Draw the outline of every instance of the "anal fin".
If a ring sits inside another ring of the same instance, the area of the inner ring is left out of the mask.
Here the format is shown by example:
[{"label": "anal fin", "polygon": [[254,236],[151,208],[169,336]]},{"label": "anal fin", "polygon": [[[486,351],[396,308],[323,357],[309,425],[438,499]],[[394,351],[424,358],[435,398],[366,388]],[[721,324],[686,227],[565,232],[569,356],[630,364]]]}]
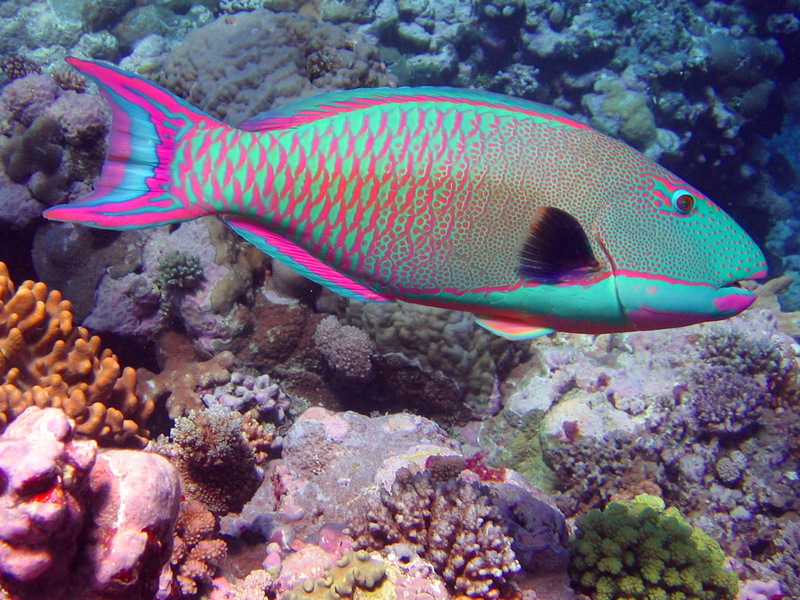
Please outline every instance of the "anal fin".
[{"label": "anal fin", "polygon": [[226,221],[231,228],[246,240],[270,256],[281,261],[301,275],[319,284],[340,295],[356,300],[384,302],[391,299],[364,286],[329,266],[293,242],[259,224],[244,219],[228,217]]},{"label": "anal fin", "polygon": [[510,340],[521,340],[530,339],[553,333],[553,329],[533,325],[509,318],[481,316],[481,317],[476,316],[476,320],[477,324],[495,334]]}]

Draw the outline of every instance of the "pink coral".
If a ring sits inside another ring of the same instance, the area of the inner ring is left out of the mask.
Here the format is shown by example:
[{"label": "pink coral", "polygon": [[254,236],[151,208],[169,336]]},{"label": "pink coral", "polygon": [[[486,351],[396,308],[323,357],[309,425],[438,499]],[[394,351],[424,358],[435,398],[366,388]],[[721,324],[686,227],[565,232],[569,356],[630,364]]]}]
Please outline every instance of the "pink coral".
[{"label": "pink coral", "polygon": [[780,584],[775,580],[771,580],[766,582],[750,580],[747,580],[741,585],[737,600],[778,600],[784,597],[782,593]]},{"label": "pink coral", "polygon": [[62,582],[68,577],[70,566],[78,553],[79,538],[86,513],[87,499],[83,484],[95,460],[98,445],[93,441],[77,441],[72,439],[72,429],[63,411],[51,408],[46,409],[30,408],[10,424],[0,439],[0,480],[5,482],[0,500],[0,589],[29,598],[42,597],[42,587]]},{"label": "pink coral", "polygon": [[152,598],[171,551],[172,529],[176,518],[180,493],[177,473],[164,457],[135,450],[110,450],[98,452],[96,441],[74,440],[74,425],[60,409],[30,407],[11,423],[0,438],[0,479],[7,482],[0,496],[0,597],[30,600],[105,600],[113,598],[143,600]]}]

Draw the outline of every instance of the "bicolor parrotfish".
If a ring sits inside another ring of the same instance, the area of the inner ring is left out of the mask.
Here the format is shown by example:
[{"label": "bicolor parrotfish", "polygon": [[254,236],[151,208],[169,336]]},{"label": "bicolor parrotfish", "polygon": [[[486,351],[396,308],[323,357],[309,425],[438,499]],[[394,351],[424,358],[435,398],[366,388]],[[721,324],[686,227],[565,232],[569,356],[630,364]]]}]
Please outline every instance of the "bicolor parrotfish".
[{"label": "bicolor parrotfish", "polygon": [[341,91],[300,100],[233,127],[219,121],[148,80],[101,63],[68,58],[69,63],[96,83],[113,110],[113,122],[106,162],[93,194],[78,202],[49,208],[44,214],[50,219],[118,230],[158,226],[215,214],[262,251],[337,293],[360,301],[403,301],[472,312],[483,327],[512,339],[524,339],[552,331],[599,333],[666,328],[731,317],[748,307],[756,297],[737,282],[766,276],[766,259],[756,244],[734,220],[698,190],[631,147],[554,108],[521,99],[474,90],[430,87]]}]

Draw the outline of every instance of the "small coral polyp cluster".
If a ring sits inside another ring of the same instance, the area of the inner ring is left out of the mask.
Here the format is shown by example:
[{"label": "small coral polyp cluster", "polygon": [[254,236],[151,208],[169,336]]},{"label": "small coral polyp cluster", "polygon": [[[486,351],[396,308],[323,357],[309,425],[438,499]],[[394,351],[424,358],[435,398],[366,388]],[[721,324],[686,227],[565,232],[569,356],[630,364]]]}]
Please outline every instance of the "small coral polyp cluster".
[{"label": "small coral polyp cluster", "polygon": [[722,568],[726,557],[717,542],[698,528],[691,527],[674,507],[666,508],[663,499],[643,493],[629,502],[612,502],[602,511],[595,509],[578,518],[576,536],[571,548],[570,573],[574,586],[595,600],[734,600],[738,589],[738,579],[734,572]]}]

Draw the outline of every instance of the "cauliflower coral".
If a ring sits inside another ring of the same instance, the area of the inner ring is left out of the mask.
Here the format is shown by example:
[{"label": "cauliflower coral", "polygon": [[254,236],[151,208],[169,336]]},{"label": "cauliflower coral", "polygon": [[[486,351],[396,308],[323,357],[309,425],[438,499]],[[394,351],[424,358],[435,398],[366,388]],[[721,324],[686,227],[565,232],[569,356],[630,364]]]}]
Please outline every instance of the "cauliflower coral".
[{"label": "cauliflower coral", "polygon": [[576,521],[577,533],[571,548],[570,575],[576,589],[596,600],[734,600],[738,589],[738,579],[734,573],[723,568],[725,556],[717,542],[701,530],[690,525],[674,507],[666,508],[663,499],[643,493],[629,502],[612,502],[602,511],[594,509]]}]

